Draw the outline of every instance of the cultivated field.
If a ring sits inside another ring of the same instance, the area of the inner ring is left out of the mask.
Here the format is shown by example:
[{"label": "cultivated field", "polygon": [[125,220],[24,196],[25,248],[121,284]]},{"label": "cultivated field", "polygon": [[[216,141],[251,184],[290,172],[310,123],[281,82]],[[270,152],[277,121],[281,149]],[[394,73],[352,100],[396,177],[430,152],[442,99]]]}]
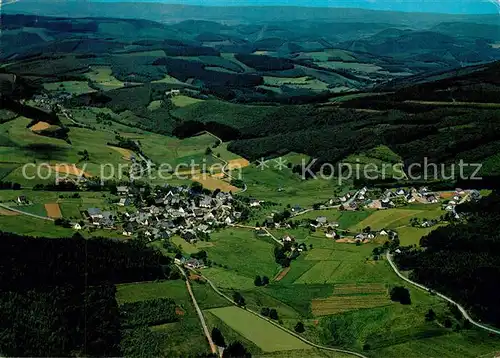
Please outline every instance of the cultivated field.
[{"label": "cultivated field", "polygon": [[360,231],[364,228],[369,226],[373,230],[379,230],[385,228],[392,228],[394,223],[403,220],[408,220],[412,217],[422,212],[417,210],[403,209],[391,209],[389,210],[383,210],[377,211],[364,220],[355,225],[350,229],[353,231]]},{"label": "cultivated field", "polygon": [[335,314],[358,309],[378,307],[392,304],[387,295],[371,294],[373,295],[359,295],[349,296],[345,295],[341,296],[334,296],[324,299],[316,299],[312,301],[312,313],[316,316],[322,316]]},{"label": "cultivated field", "polygon": [[266,352],[283,351],[287,350],[306,349],[310,347],[303,342],[289,334],[274,326],[270,323],[238,307],[232,306],[221,308],[213,309],[209,311],[222,320],[233,329],[251,341]]},{"label": "cultivated field", "polygon": [[37,132],[35,131],[40,131],[48,129],[51,125],[50,124],[46,122],[41,121],[30,127],[31,130]]},{"label": "cultivated field", "polygon": [[288,268],[283,269],[278,276],[277,275],[274,281],[278,282],[280,281],[287,275],[291,268],[290,267],[286,267]]},{"label": "cultivated field", "polygon": [[228,170],[232,170],[240,168],[244,168],[250,165],[250,162],[246,159],[243,158],[239,159],[232,159],[228,161],[228,165],[227,168]]},{"label": "cultivated field", "polygon": [[224,192],[230,192],[235,193],[239,191],[240,189],[223,180],[219,179],[219,178],[208,175],[192,175],[192,180],[196,181],[202,184],[204,188],[214,191],[214,190],[219,189]]},{"label": "cultivated field", "polygon": [[352,283],[348,284],[334,284],[334,294],[337,295],[363,294],[368,294],[377,293],[382,294],[387,292],[387,287],[383,284],[379,283],[363,284]]},{"label": "cultivated field", "polygon": [[55,203],[47,203],[49,204],[45,204],[45,208],[48,217],[56,219],[62,217],[61,208],[60,210],[59,204]]},{"label": "cultivated field", "polygon": [[21,215],[20,213],[9,210],[2,208],[0,208],[0,216],[14,216]]}]

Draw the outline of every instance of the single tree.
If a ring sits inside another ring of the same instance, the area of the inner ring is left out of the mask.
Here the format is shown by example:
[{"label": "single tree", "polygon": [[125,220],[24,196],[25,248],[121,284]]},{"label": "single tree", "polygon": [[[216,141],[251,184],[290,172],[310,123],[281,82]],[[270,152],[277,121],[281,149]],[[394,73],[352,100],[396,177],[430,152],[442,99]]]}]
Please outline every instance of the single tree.
[{"label": "single tree", "polygon": [[269,278],[267,276],[263,276],[262,279],[262,285],[264,285],[264,286],[269,284]]},{"label": "single tree", "polygon": [[232,343],[224,350],[223,354],[223,358],[247,358],[251,357],[251,355],[241,343],[237,341],[236,341]]},{"label": "single tree", "polygon": [[402,304],[407,305],[411,304],[411,299],[409,290],[401,286],[397,286],[393,288],[392,288],[390,292],[390,297],[392,301],[399,302]]},{"label": "single tree", "polygon": [[431,322],[429,321],[434,321],[436,317],[436,315],[435,313],[432,309],[428,309],[430,310],[426,313],[425,318],[425,320]]},{"label": "single tree", "polygon": [[218,328],[214,327],[212,330],[211,336],[214,343],[215,344],[220,347],[226,347],[226,346],[225,340],[221,332]]},{"label": "single tree", "polygon": [[261,277],[258,274],[255,278],[254,283],[255,286],[261,286],[263,285]]},{"label": "single tree", "polygon": [[233,301],[236,302],[237,305],[241,306],[245,306],[245,300],[243,296],[238,292],[234,292],[233,295]]},{"label": "single tree", "polygon": [[270,318],[274,320],[278,320],[279,319],[278,314],[276,310],[277,309],[270,309],[269,316]]},{"label": "single tree", "polygon": [[295,326],[294,328],[295,332],[299,333],[303,333],[305,330],[304,324],[302,322],[298,322]]}]

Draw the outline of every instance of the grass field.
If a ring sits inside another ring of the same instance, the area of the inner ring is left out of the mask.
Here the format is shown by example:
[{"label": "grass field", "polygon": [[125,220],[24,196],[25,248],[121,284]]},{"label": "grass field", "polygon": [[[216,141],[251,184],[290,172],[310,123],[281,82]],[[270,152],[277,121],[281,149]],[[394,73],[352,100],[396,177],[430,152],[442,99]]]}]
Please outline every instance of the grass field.
[{"label": "grass field", "polygon": [[335,272],[339,267],[343,263],[339,261],[320,261],[298,279],[294,282],[304,284],[332,283],[332,278]]},{"label": "grass field", "polygon": [[12,232],[17,234],[38,237],[60,238],[61,237],[71,237],[75,232],[71,229],[67,229],[60,226],[56,226],[53,222],[29,217],[24,215],[18,215],[14,216],[0,216],[0,231]]},{"label": "grass field", "polygon": [[100,89],[106,91],[124,87],[124,83],[115,78],[112,74],[112,71],[110,67],[101,67],[95,66],[90,69],[92,70],[84,75],[90,80],[96,84]]},{"label": "grass field", "polygon": [[398,229],[399,238],[402,246],[416,245],[418,246],[421,238],[434,230],[440,226],[436,226],[428,228],[417,228],[408,226],[406,227],[402,227]]},{"label": "grass field", "polygon": [[296,88],[303,88],[320,91],[328,90],[328,84],[317,79],[310,77],[300,77],[296,78],[282,77],[278,77],[264,76],[264,81],[265,85],[279,87],[284,86]]},{"label": "grass field", "polygon": [[241,159],[241,156],[231,152],[227,149],[229,142],[226,142],[219,145],[215,148],[213,148],[213,152],[216,156],[220,154],[220,158],[226,161],[229,161],[235,159]]},{"label": "grass field", "polygon": [[83,81],[63,81],[65,82],[44,83],[44,88],[49,91],[53,91],[57,92],[61,91],[67,92],[76,96],[83,94],[88,93],[96,92],[96,90],[89,87],[87,82]]},{"label": "grass field", "polygon": [[30,214],[39,215],[37,216],[47,217],[47,213],[44,204],[36,204],[36,203],[32,205],[18,206],[14,208],[16,209]]},{"label": "grass field", "polygon": [[314,180],[303,180],[289,169],[279,170],[274,168],[275,163],[272,160],[268,163],[270,167],[265,170],[261,170],[252,164],[242,170],[242,176],[249,189],[244,195],[255,197],[264,200],[275,202],[285,206],[289,204],[293,206],[298,205],[304,208],[309,207],[318,202],[324,202],[332,198],[334,191],[343,189],[336,185],[335,180],[324,180],[320,179]]},{"label": "grass field", "polygon": [[264,351],[268,352],[288,350],[303,349],[310,348],[305,343],[276,327],[270,323],[238,307],[232,306],[231,307],[219,308],[210,310],[210,312],[219,318],[225,323],[237,332],[251,341]]},{"label": "grass field", "polygon": [[194,244],[189,243],[185,240],[178,236],[173,236],[171,239],[172,243],[180,247],[183,252],[187,254],[192,254],[200,251],[201,250],[205,249],[208,247],[212,247],[213,243],[210,242],[200,241]]},{"label": "grass field", "polygon": [[124,284],[117,285],[117,299],[119,303],[143,301],[158,298],[171,298],[175,300],[184,299],[186,298],[186,286],[184,281],[180,280],[176,280],[174,281],[151,282]]},{"label": "grass field", "polygon": [[205,249],[208,254],[208,258],[219,265],[224,265],[228,267],[231,272],[254,279],[256,275],[265,275],[271,278],[278,272],[278,268],[275,262],[273,252],[274,246],[271,244],[255,237],[253,230],[239,229],[229,229],[211,234],[211,242],[215,245]]},{"label": "grass field", "polygon": [[210,268],[202,269],[202,273],[207,277],[217,286],[221,288],[245,290],[254,288],[254,281],[252,278],[238,274],[232,271],[227,270],[219,267],[214,267]]},{"label": "grass field", "polygon": [[154,83],[158,83],[175,84],[186,84],[169,75],[165,75],[163,79],[154,81],[151,82]]},{"label": "grass field", "polygon": [[251,341],[233,329],[228,325],[221,319],[214,314],[209,311],[208,309],[203,312],[208,327],[209,327],[210,332],[214,327],[220,330],[227,344],[237,341],[241,342],[244,346],[252,355],[252,357],[257,356],[264,353],[260,348]]},{"label": "grass field", "polygon": [[261,358],[302,358],[306,357],[311,358],[352,358],[352,355],[345,354],[336,352],[323,350],[314,348],[304,350],[298,350],[275,352],[260,354],[256,354],[252,357]]},{"label": "grass field", "polygon": [[203,100],[183,95],[179,95],[171,98],[172,103],[177,107],[183,107],[198,103],[203,101]]},{"label": "grass field", "polygon": [[417,210],[403,209],[391,209],[389,210],[381,210],[373,212],[373,214],[357,224],[352,226],[351,229],[353,231],[360,231],[364,228],[369,226],[373,230],[379,230],[385,228],[394,228],[394,223],[401,222],[407,224],[410,218],[415,216],[422,212]]}]

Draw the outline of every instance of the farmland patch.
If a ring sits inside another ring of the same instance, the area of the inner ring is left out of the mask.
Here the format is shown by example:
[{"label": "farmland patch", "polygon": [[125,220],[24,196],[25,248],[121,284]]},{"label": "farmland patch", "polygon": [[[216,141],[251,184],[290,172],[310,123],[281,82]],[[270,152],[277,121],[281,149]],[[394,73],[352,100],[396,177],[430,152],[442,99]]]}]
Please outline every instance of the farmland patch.
[{"label": "farmland patch", "polygon": [[294,282],[301,284],[316,284],[327,283],[331,282],[334,272],[338,269],[342,262],[338,261],[320,261],[298,279]]},{"label": "farmland patch", "polygon": [[387,295],[381,294],[375,294],[373,295],[365,295],[343,296],[334,296],[324,299],[316,299],[312,301],[312,313],[316,316],[320,316],[336,314],[348,311],[366,308],[370,308],[384,306],[392,304]]},{"label": "farmland patch", "polygon": [[302,349],[307,349],[309,346],[295,337],[285,332],[279,328],[264,320],[238,307],[232,306],[231,307],[217,308],[209,311],[222,320],[233,329],[254,343],[264,351],[269,352]]},{"label": "farmland patch", "polygon": [[60,209],[59,204],[55,203],[49,203],[45,204],[45,208],[48,217],[56,219],[62,217],[62,214]]}]

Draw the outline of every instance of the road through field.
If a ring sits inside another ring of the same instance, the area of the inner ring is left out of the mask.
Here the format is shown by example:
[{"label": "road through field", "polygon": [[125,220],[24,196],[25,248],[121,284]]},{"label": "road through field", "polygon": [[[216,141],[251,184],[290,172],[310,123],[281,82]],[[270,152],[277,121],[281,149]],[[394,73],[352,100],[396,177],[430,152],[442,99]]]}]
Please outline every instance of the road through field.
[{"label": "road through field", "polygon": [[197,313],[206,337],[210,346],[210,348],[213,354],[218,354],[218,348],[214,343],[203,315],[201,309],[200,309],[190,284],[189,279],[183,269],[183,268],[178,265],[176,266],[184,277],[185,279],[186,285],[188,292],[191,297],[194,306]]},{"label": "road through field", "polygon": [[[482,329],[492,333],[500,334],[500,330],[489,327],[479,323],[473,320],[462,306],[450,298],[433,290],[431,291],[436,294],[439,297],[456,306],[460,311],[465,319],[475,326]],[[396,266],[392,259],[392,255],[388,251],[386,254],[387,259],[391,266],[394,271],[400,278],[416,287],[426,291],[430,293],[431,289],[413,281],[402,275],[398,268]]]},{"label": "road through field", "polygon": [[29,213],[19,210],[16,209],[3,204],[0,204],[0,207],[20,214],[30,216],[34,218],[40,219],[48,221],[54,221],[54,219],[52,218],[41,216]]},{"label": "road through field", "polygon": [[295,332],[288,329],[268,318],[263,316],[256,312],[247,308],[243,308],[239,306],[228,296],[219,290],[208,278],[201,274],[200,275],[211,287],[216,293],[234,305],[241,308],[262,319],[268,322],[300,340],[305,343],[313,347],[324,350],[352,355],[361,358],[369,358],[362,354],[357,352],[329,347],[322,346],[314,343],[304,338]]}]

